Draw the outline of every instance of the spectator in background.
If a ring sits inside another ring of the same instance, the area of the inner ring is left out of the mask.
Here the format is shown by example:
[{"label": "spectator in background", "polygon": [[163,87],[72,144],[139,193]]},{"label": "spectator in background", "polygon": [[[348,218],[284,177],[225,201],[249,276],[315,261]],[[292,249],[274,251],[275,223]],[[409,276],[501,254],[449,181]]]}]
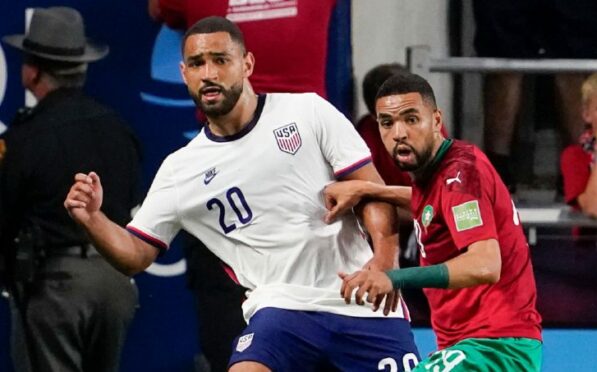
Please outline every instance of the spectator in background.
[{"label": "spectator in background", "polygon": [[247,37],[247,49],[253,52],[258,62],[251,80],[256,92],[314,92],[326,98],[325,81],[329,22],[337,0],[311,0],[263,2],[256,4],[247,1],[221,0],[149,0],[149,13],[154,19],[165,22],[170,27],[176,29],[186,29],[202,18],[209,16],[223,16],[236,23]]},{"label": "spectator in background", "polygon": [[560,165],[564,183],[564,195],[566,203],[581,211],[585,214],[593,218],[597,218],[597,173],[595,170],[595,165],[597,154],[596,138],[597,136],[597,72],[587,78],[582,85],[581,91],[582,95],[582,116],[588,127],[580,137],[578,143],[569,146],[565,148],[561,156],[561,161]]},{"label": "spectator in background", "polygon": [[[496,1],[474,0],[473,4],[476,23],[475,48],[480,57],[521,58],[597,58],[597,34],[593,22],[597,16],[597,2],[590,0],[567,1],[561,0],[538,1],[534,0],[506,0]],[[484,138],[485,152],[511,192],[515,191],[516,181],[513,171],[513,162],[511,158],[512,142],[515,131],[515,125],[521,106],[523,74],[516,72],[488,74],[485,77],[484,92],[485,129]],[[558,109],[562,143],[565,145],[573,143],[582,130],[582,120],[580,116],[580,97],[579,88],[585,76],[581,74],[556,74],[554,78],[556,93],[555,103]]]},{"label": "spectator in background", "polygon": [[[251,83],[256,92],[314,92],[326,98],[326,68],[329,22],[337,0],[301,0],[296,2],[260,3],[257,8],[252,7],[245,1],[213,0],[148,0],[148,9],[151,17],[166,24],[171,28],[185,30],[200,19],[209,16],[223,16],[235,22],[246,36],[247,49],[251,50],[258,62],[251,77]],[[211,367],[212,372],[225,371],[231,354],[232,341],[246,327],[240,307],[246,290],[225,274],[226,266],[196,238],[185,234],[182,242],[188,264],[188,282],[195,295],[198,307],[201,348]],[[286,41],[282,44],[281,37]]]},{"label": "spectator in background", "polygon": [[84,31],[84,21],[77,10],[65,7],[35,8],[27,34],[6,36],[3,41],[23,52],[22,83],[39,101],[35,108],[22,110],[2,138],[6,148],[0,167],[0,246],[9,263],[13,312],[13,361],[16,372],[25,371],[118,371],[122,347],[137,304],[137,295],[134,283],[109,265],[92,246],[87,235],[68,215],[62,204],[71,183],[73,173],[101,169],[105,177],[104,212],[122,226],[129,221],[131,208],[136,204],[139,169],[139,156],[136,139],[116,113],[82,93],[89,63],[99,60],[108,54],[108,46],[87,43]]}]

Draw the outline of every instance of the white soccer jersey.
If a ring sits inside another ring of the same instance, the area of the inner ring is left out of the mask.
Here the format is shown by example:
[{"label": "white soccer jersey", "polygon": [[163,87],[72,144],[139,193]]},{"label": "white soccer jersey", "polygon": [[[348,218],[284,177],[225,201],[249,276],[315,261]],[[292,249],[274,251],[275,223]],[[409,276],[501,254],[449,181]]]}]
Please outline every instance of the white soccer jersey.
[{"label": "white soccer jersey", "polygon": [[[340,271],[352,272],[360,269],[373,255],[354,216],[350,214],[329,225],[323,222],[325,209],[322,191],[326,184],[370,162],[370,152],[349,121],[330,104],[315,94],[269,94],[260,96],[254,119],[240,132],[232,136],[219,137],[210,132],[208,126],[185,147],[170,155],[162,164],[142,206],[128,227],[129,231],[157,247],[166,248],[180,229],[190,232],[233,269],[241,285],[250,289],[243,307],[247,321],[259,308],[272,307],[295,310],[325,311],[338,314],[365,317],[382,316],[381,311],[374,314],[369,306],[346,305],[339,292],[341,281],[336,274]],[[394,316],[405,317],[401,304]]]}]

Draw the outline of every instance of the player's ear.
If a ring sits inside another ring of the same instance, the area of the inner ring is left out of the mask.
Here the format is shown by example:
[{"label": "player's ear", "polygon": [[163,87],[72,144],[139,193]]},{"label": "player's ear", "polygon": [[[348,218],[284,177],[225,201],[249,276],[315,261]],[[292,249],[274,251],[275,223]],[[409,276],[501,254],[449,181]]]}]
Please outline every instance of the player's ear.
[{"label": "player's ear", "polygon": [[441,110],[439,109],[435,109],[433,115],[433,131],[438,133],[441,132],[441,129],[443,125],[443,114]]},{"label": "player's ear", "polygon": [[180,62],[179,63],[179,68],[181,76],[185,84],[187,84],[186,73],[186,67],[183,61],[182,61]]},{"label": "player's ear", "polygon": [[253,72],[255,61],[254,55],[250,52],[246,52],[245,56],[243,57],[244,69],[244,77],[247,78],[251,76]]}]

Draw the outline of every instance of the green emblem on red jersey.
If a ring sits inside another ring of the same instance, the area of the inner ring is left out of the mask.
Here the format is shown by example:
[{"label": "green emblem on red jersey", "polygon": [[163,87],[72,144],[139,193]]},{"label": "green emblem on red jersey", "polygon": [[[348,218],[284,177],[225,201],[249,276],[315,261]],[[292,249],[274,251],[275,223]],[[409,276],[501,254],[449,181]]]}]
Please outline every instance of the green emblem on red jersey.
[{"label": "green emblem on red jersey", "polygon": [[433,217],[433,215],[434,211],[432,206],[430,205],[426,205],[423,210],[421,217],[421,221],[424,227],[427,228],[430,224]]},{"label": "green emblem on red jersey", "polygon": [[453,216],[457,231],[463,231],[484,225],[481,217],[479,205],[477,200],[474,200],[452,207]]}]

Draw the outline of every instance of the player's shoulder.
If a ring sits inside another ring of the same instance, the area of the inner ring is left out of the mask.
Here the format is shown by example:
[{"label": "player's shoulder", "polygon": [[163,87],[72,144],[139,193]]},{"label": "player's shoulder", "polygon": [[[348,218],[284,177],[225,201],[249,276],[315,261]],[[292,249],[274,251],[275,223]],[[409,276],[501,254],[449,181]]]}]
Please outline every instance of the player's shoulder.
[{"label": "player's shoulder", "polygon": [[488,160],[478,147],[470,143],[458,140],[454,140],[446,155],[435,182],[442,183],[446,190],[474,195],[478,195],[481,189],[481,182],[487,175],[488,170],[486,164]]},{"label": "player's shoulder", "polygon": [[300,118],[312,118],[318,113],[325,103],[325,100],[315,93],[268,93],[264,105],[262,117],[265,117],[277,119],[281,117],[294,117],[297,121]]},{"label": "player's shoulder", "polygon": [[476,166],[478,158],[479,152],[475,145],[459,140],[451,140],[452,142],[450,146],[446,152],[440,168],[440,173],[451,173],[454,169],[471,168],[472,171]]},{"label": "player's shoulder", "polygon": [[166,156],[163,163],[180,164],[187,164],[189,158],[201,159],[202,155],[200,154],[208,151],[208,146],[209,142],[206,137],[204,129],[201,129],[187,144],[175,150]]},{"label": "player's shoulder", "polygon": [[317,94],[312,92],[298,93],[286,93],[267,93],[267,102],[290,102],[294,103],[303,102],[312,102],[319,101],[324,99]]}]

